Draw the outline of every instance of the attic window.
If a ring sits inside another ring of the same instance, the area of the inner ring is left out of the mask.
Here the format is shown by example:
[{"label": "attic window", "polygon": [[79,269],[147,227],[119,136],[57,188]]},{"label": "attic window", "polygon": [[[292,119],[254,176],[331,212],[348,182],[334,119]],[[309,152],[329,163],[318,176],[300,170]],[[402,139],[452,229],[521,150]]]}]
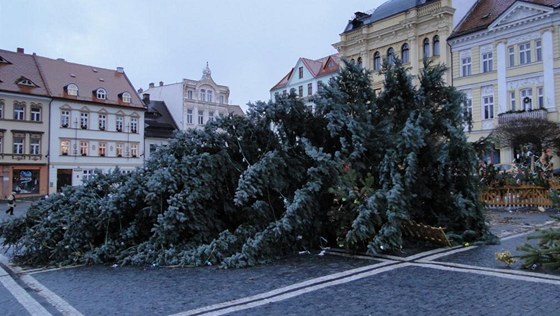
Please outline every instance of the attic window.
[{"label": "attic window", "polygon": [[16,82],[16,84],[21,85],[23,85],[33,87],[37,87],[37,85],[35,84],[30,80],[29,79],[22,76]]},{"label": "attic window", "polygon": [[490,15],[490,13],[489,13],[485,14],[485,15],[480,18],[482,19],[487,19]]},{"label": "attic window", "polygon": [[73,78],[77,77],[76,76],[76,75],[72,73],[69,75]]},{"label": "attic window", "polygon": [[78,94],[78,89],[77,85],[76,85],[72,83],[72,84],[67,85],[66,90],[68,95],[75,96],[79,95]]},{"label": "attic window", "polygon": [[127,92],[123,92],[125,93],[122,93],[122,101],[125,103],[131,103],[131,94]]},{"label": "attic window", "polygon": [[104,79],[103,78],[99,78],[98,77],[99,81],[104,82]]},{"label": "attic window", "polygon": [[96,95],[97,99],[104,99],[102,100],[106,99],[107,94],[105,89],[101,88],[100,88],[96,90]]},{"label": "attic window", "polygon": [[12,64],[10,62],[5,59],[1,56],[0,57],[0,63],[8,64]]},{"label": "attic window", "polygon": [[95,68],[92,68],[92,70],[95,74],[96,73],[99,71]]}]

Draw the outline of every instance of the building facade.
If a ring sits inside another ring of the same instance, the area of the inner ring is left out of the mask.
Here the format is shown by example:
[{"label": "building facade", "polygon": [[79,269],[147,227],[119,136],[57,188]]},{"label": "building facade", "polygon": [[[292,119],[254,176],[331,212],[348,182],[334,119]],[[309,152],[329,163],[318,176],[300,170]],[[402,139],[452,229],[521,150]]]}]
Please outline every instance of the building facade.
[{"label": "building facade", "polygon": [[[475,141],[487,136],[498,126],[510,120],[529,117],[544,118],[556,122],[560,121],[556,102],[560,97],[560,0],[544,0],[524,1],[506,0],[504,1],[478,1],[456,28],[448,40],[453,56],[453,85],[466,95],[465,110],[472,118],[472,126],[468,131],[469,141]],[[514,158],[514,151],[510,148],[500,148],[484,158],[493,163],[510,163]]]},{"label": "building facade", "polygon": [[321,88],[321,84],[328,84],[329,79],[338,74],[339,68],[339,59],[338,54],[334,54],[315,60],[300,57],[295,66],[274,86],[270,90],[271,100],[275,100],[280,95],[286,95],[293,90],[301,98],[305,101],[307,106],[312,106],[313,102],[312,98]]},{"label": "building facade", "polygon": [[[410,72],[414,77],[422,70],[424,59],[429,59],[436,63],[451,64],[451,53],[446,41],[453,29],[453,17],[455,10],[452,6],[452,0],[392,0],[384,3],[370,13],[356,12],[354,18],[350,20],[340,37],[340,42],[333,45],[343,57],[373,71],[372,77],[373,87],[376,92],[382,91],[383,77],[379,72],[385,60],[390,62],[395,58],[399,58],[405,66],[410,68]],[[447,72],[445,82],[451,82],[451,74]]]},{"label": "building facade", "polygon": [[159,87],[150,82],[149,88],[143,92],[149,94],[151,99],[165,102],[174,120],[179,126],[181,130],[185,130],[189,128],[203,128],[206,123],[213,120],[218,117],[231,114],[239,115],[243,115],[242,109],[237,105],[229,105],[229,97],[230,91],[227,86],[216,84],[212,78],[210,69],[208,63],[203,71],[202,79],[198,80],[184,79],[179,83],[165,85],[161,81]]},{"label": "building facade", "polygon": [[23,48],[15,52],[0,50],[0,199],[5,199],[13,190],[18,198],[23,197],[42,196],[47,194],[48,170],[49,105],[51,100],[34,60],[33,56],[24,54]]},{"label": "building facade", "polygon": [[145,114],[145,119],[144,123],[145,127],[144,133],[145,137],[144,139],[145,143],[144,145],[145,151],[144,160],[150,159],[151,155],[158,147],[166,145],[170,139],[179,128],[173,119],[164,101],[155,101],[150,99],[150,95],[144,92],[143,97],[144,104],[147,104],[147,111]]}]

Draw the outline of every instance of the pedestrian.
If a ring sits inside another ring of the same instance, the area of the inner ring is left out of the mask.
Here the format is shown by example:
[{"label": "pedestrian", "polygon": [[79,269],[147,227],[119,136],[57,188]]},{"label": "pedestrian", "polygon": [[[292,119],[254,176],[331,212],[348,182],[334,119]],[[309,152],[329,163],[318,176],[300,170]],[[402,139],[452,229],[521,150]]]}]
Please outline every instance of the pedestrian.
[{"label": "pedestrian", "polygon": [[12,192],[8,198],[8,208],[6,211],[7,214],[12,215],[14,214],[14,209],[16,206],[16,201],[15,192]]}]

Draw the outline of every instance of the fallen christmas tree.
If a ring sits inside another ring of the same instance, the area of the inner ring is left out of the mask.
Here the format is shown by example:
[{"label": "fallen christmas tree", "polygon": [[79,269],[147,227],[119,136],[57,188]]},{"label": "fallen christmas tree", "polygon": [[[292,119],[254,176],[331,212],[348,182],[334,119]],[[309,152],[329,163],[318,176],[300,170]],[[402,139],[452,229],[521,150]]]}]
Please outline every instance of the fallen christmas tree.
[{"label": "fallen christmas tree", "polygon": [[84,263],[150,264],[187,266],[212,264],[227,267],[243,267],[257,264],[303,249],[316,249],[323,239],[331,245],[373,253],[400,249],[404,242],[400,224],[409,220],[428,225],[445,227],[448,237],[455,242],[481,240],[491,236],[485,224],[476,175],[477,159],[463,132],[462,95],[441,80],[446,67],[425,64],[416,88],[405,68],[398,63],[384,67],[384,91],[377,97],[372,91],[369,71],[349,63],[322,89],[314,110],[310,109],[293,93],[274,102],[251,104],[246,117],[227,117],[208,124],[205,129],[180,132],[164,147],[158,150],[144,167],[128,175],[118,171],[94,177],[81,187],[68,187],[31,207],[26,216],[1,223],[0,230],[5,245],[13,247],[15,262],[28,265],[66,265]]}]

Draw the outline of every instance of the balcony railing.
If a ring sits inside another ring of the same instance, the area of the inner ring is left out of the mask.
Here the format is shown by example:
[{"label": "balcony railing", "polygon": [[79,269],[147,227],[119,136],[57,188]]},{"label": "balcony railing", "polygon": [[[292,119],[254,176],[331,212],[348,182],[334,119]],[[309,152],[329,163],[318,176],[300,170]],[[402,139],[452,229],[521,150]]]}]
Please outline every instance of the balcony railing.
[{"label": "balcony railing", "polygon": [[548,113],[546,109],[536,109],[536,110],[516,112],[510,112],[502,113],[498,115],[498,124],[504,124],[515,120],[522,119],[547,119],[547,115]]}]

